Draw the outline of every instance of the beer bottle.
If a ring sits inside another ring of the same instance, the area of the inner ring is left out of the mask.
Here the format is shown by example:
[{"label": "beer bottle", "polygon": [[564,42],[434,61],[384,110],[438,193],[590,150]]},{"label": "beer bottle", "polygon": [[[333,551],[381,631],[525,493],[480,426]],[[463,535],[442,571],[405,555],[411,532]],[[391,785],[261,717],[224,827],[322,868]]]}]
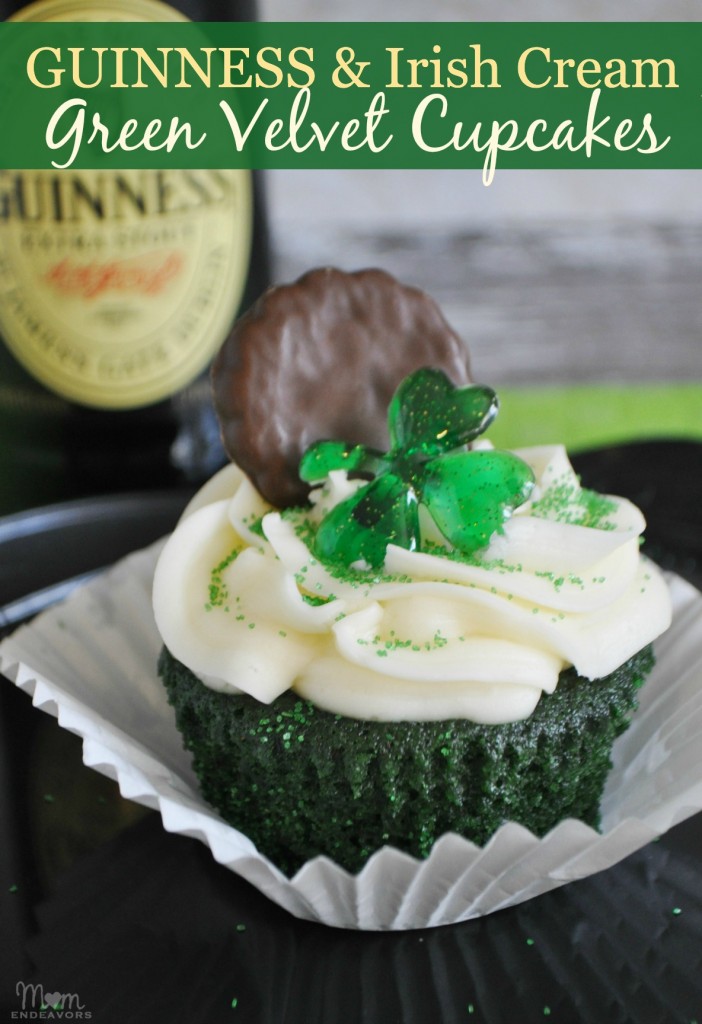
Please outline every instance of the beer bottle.
[{"label": "beer bottle", "polygon": [[[0,170],[0,514],[77,496],[201,483],[225,461],[210,397],[208,366],[240,308],[266,287],[268,275],[265,232],[259,181],[248,170]],[[0,0],[0,16],[25,21],[83,21],[254,20],[250,0],[178,0],[170,6],[154,0],[41,0],[26,7]]]}]

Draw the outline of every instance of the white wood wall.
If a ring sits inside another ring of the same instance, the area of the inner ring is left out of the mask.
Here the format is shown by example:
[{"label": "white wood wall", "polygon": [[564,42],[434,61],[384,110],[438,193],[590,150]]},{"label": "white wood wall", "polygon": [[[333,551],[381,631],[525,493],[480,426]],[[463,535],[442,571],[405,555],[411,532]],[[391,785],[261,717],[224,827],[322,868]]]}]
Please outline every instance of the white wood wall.
[{"label": "white wood wall", "polygon": [[[334,264],[348,269],[377,264],[435,294],[452,323],[470,344],[475,372],[496,385],[564,381],[633,381],[702,380],[702,171],[503,171],[489,188],[482,186],[479,171],[276,171],[265,176],[276,280],[289,280],[316,264]],[[260,14],[266,20],[574,20],[700,20],[702,9],[700,0],[639,0],[616,4],[602,0],[434,0],[433,4],[414,0],[260,0]]]}]

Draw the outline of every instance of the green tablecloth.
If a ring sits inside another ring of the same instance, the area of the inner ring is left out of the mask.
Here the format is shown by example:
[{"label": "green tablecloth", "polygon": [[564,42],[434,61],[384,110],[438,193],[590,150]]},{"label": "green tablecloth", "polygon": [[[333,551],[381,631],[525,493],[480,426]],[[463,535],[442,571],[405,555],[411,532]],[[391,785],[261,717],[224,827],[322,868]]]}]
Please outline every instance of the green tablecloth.
[{"label": "green tablecloth", "polygon": [[702,382],[688,384],[632,385],[611,385],[499,389],[500,412],[487,436],[497,447],[515,447],[562,442],[571,452],[626,441],[660,438],[682,438],[702,440]]}]

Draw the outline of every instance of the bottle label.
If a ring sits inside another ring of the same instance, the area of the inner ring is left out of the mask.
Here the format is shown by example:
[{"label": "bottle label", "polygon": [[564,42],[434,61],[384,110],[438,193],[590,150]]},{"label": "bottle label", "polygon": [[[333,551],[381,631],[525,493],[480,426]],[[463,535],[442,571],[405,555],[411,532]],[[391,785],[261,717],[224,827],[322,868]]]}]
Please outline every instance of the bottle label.
[{"label": "bottle label", "polygon": [[[182,389],[205,368],[221,344],[239,306],[248,269],[252,226],[252,177],[248,170],[40,171],[0,171],[0,333],[17,360],[45,386],[77,403],[104,408],[127,408],[154,403]],[[112,6],[77,0],[45,0],[21,11],[21,20],[181,20],[179,13],[153,0],[137,0]]]},{"label": "bottle label", "polygon": [[36,0],[15,13],[9,20],[14,21],[48,22],[55,21],[119,22],[148,21],[154,22],[173,21],[188,21],[187,17],[180,12],[161,0]]}]

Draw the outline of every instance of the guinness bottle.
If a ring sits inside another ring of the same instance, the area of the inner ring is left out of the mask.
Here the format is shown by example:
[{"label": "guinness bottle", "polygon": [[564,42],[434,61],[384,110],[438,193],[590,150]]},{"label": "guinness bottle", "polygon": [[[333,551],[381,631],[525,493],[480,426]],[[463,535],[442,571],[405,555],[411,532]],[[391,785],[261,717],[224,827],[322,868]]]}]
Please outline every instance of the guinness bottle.
[{"label": "guinness bottle", "polygon": [[[92,171],[70,169],[59,171],[0,171],[0,513],[81,495],[199,483],[225,461],[211,403],[207,370],[240,307],[267,285],[266,248],[260,197],[250,172],[243,170],[174,170]],[[26,21],[82,21],[253,20],[252,4],[238,0],[180,0],[170,7],[155,0],[42,0],[18,10],[0,0],[0,15]]]}]

